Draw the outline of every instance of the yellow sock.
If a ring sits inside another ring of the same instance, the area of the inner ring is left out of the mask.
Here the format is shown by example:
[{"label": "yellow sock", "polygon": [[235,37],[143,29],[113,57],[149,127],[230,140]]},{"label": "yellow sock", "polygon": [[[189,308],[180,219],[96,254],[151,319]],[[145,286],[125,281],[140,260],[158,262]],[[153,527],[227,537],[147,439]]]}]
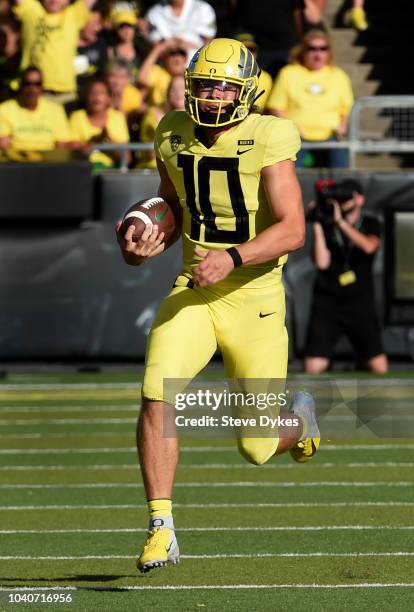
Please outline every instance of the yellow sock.
[{"label": "yellow sock", "polygon": [[174,528],[172,513],[172,501],[169,499],[156,499],[148,501],[148,508],[150,517],[150,529],[157,527],[163,527],[171,529],[175,529]]}]

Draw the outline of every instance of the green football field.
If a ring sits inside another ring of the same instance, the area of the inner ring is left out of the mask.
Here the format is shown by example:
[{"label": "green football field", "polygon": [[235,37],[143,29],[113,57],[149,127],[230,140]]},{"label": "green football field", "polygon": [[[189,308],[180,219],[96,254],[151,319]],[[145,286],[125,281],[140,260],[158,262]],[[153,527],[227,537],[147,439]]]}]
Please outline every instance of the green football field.
[{"label": "green football field", "polygon": [[[135,570],[135,557],[144,543],[147,520],[145,497],[137,465],[134,442],[139,393],[138,376],[131,374],[11,374],[0,383],[0,611],[19,607],[10,603],[10,596],[23,598],[31,594],[39,599],[33,608],[48,610],[109,610],[117,612],[156,610],[273,610],[312,611],[414,610],[414,439],[356,435],[352,439],[326,438],[319,452],[306,466],[293,463],[288,454],[259,467],[246,464],[229,440],[184,440],[174,496],[175,520],[182,557],[180,564],[141,575]],[[398,400],[405,409],[405,418],[411,418],[414,387],[407,384],[402,380]],[[73,603],[39,603],[40,597],[52,594],[71,595]]]}]

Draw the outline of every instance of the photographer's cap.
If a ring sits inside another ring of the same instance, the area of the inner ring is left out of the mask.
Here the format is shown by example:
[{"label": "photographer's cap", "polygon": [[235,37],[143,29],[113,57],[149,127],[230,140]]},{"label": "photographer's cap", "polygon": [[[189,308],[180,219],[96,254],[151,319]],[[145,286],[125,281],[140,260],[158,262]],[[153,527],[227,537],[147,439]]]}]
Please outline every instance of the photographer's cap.
[{"label": "photographer's cap", "polygon": [[341,187],[341,189],[352,192],[356,192],[363,195],[364,191],[362,185],[358,180],[351,178],[347,178],[336,184]]}]

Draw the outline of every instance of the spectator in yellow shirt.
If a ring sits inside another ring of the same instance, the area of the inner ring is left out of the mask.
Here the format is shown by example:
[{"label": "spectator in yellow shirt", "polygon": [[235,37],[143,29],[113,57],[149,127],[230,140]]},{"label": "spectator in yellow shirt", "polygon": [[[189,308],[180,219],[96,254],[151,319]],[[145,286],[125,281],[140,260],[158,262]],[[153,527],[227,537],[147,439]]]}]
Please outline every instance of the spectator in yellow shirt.
[{"label": "spectator in yellow shirt", "polygon": [[96,151],[93,145],[101,143],[129,143],[129,136],[125,117],[123,113],[111,107],[111,100],[107,83],[100,79],[94,79],[88,83],[86,91],[85,108],[73,112],[70,117],[70,126],[74,143],[74,148],[89,156],[91,163],[98,168],[106,168],[116,166],[119,160],[119,154]]},{"label": "spectator in yellow shirt", "polygon": [[[146,143],[154,142],[155,136],[155,132],[159,122],[166,112],[174,110],[184,110],[184,104],[185,84],[183,76],[173,76],[170,82],[167,93],[167,101],[163,107],[151,106],[145,114],[142,120],[140,132],[140,141]],[[137,167],[142,168],[156,168],[155,152],[142,152],[141,159]]]},{"label": "spectator in yellow shirt", "polygon": [[[346,73],[334,64],[330,40],[326,32],[318,30],[309,30],[300,45],[293,49],[290,64],[281,70],[276,80],[268,102],[268,108],[273,115],[291,119],[297,125],[304,143],[297,157],[297,167],[314,165],[328,167],[346,167],[348,163],[348,155],[346,149],[340,149],[306,150],[306,142],[323,142],[339,140],[346,136],[348,127],[348,116],[353,103],[352,83]],[[315,163],[306,162],[313,158]]]},{"label": "spectator in yellow shirt", "polygon": [[69,0],[15,0],[17,5],[14,10],[22,25],[22,56],[21,69],[33,64],[42,71],[44,79],[44,89],[56,96],[60,94],[57,100],[63,103],[75,97],[76,85],[74,62],[80,30],[89,19],[89,9],[95,0],[77,0],[69,6]]},{"label": "spectator in yellow shirt", "polygon": [[23,71],[17,99],[9,100],[0,104],[0,149],[7,152],[11,158],[16,158],[14,152],[26,152],[27,156],[22,158],[38,160],[40,156],[32,156],[30,153],[70,147],[71,138],[68,123],[63,107],[42,97],[42,74],[36,67],[29,67]]},{"label": "spectator in yellow shirt", "polygon": [[133,111],[139,110],[142,104],[142,92],[131,84],[131,71],[128,62],[122,59],[117,59],[110,63],[105,71],[106,79],[108,85],[111,98],[111,106],[116,109],[121,111],[126,115]]},{"label": "spectator in yellow shirt", "polygon": [[179,42],[175,39],[170,39],[156,44],[143,62],[137,78],[138,86],[146,98],[146,100],[149,105],[162,107],[166,103],[168,88],[172,77],[177,76],[183,76],[187,65],[187,53],[185,49],[179,46]]}]

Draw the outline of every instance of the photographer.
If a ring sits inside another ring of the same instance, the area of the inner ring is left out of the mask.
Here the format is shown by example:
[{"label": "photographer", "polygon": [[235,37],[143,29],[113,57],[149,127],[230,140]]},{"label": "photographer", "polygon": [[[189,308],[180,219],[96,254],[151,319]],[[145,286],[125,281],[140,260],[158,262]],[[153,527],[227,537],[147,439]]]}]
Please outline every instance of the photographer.
[{"label": "photographer", "polygon": [[317,200],[309,205],[308,221],[312,222],[314,244],[313,257],[317,270],[305,356],[305,372],[312,374],[320,374],[328,368],[337,341],[342,334],[348,337],[357,355],[358,361],[377,374],[385,374],[388,369],[387,358],[383,350],[380,324],[376,309],[372,268],[375,254],[380,246],[380,223],[376,218],[362,211],[365,201],[361,185],[353,179],[346,179],[339,183],[329,180],[318,181],[315,185]]}]

